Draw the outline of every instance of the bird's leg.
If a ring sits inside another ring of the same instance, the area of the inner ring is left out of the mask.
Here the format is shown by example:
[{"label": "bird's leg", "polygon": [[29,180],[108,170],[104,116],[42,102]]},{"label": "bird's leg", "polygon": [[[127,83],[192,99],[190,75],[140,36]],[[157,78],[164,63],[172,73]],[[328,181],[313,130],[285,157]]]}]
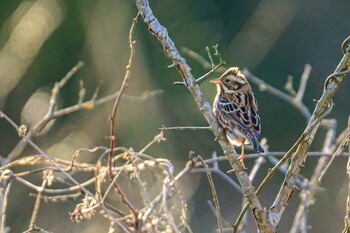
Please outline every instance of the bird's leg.
[{"label": "bird's leg", "polygon": [[245,168],[244,161],[244,142],[242,142],[241,145],[242,145],[241,150],[241,154],[238,158],[241,162],[244,168]]}]

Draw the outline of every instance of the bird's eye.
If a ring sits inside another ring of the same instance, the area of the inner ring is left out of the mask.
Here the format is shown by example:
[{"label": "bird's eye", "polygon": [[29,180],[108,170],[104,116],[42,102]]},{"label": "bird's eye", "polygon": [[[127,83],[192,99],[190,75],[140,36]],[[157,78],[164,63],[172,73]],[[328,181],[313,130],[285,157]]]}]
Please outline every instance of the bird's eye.
[{"label": "bird's eye", "polygon": [[226,79],[225,82],[228,83],[231,81],[228,79]]}]

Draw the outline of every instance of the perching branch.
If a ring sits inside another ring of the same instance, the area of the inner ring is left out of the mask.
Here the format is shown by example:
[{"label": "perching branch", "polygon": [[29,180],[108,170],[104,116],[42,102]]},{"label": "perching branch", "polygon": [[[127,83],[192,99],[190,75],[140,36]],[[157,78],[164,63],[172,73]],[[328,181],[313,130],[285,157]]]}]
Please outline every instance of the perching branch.
[{"label": "perching branch", "polygon": [[147,0],[136,0],[135,3],[144,21],[148,26],[149,30],[159,41],[163,46],[165,54],[172,60],[173,64],[180,73],[186,86],[193,96],[200,110],[210,126],[214,134],[222,148],[236,175],[248,200],[259,229],[263,232],[275,232],[274,228],[271,228],[267,214],[263,208],[257,196],[249,178],[242,165],[238,160],[238,156],[233,146],[228,143],[213,113],[210,105],[207,101],[204,95],[200,89],[193,76],[190,68],[183,57],[179,53],[174,43],[169,36],[166,29],[162,26],[154,15]]}]

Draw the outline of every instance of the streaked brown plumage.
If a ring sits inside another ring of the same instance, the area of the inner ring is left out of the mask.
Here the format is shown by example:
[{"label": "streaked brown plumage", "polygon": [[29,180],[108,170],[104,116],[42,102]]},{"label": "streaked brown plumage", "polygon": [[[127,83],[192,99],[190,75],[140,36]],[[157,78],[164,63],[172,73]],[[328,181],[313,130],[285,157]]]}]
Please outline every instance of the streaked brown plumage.
[{"label": "streaked brown plumage", "polygon": [[261,124],[258,112],[258,106],[253,94],[251,87],[243,73],[242,74],[238,67],[230,67],[220,78],[210,81],[217,85],[217,94],[214,101],[213,106],[214,113],[222,127],[224,128],[227,138],[232,145],[242,145],[242,152],[240,159],[244,167],[244,145],[249,143],[260,153],[264,152],[258,140],[261,130]]}]

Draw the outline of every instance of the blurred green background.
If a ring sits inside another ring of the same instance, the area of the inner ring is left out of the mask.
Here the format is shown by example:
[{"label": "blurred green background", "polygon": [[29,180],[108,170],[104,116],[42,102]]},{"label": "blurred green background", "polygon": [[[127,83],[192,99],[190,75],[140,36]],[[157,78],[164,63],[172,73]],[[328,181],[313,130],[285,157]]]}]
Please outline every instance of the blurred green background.
[{"label": "blurred green background", "polygon": [[[59,107],[74,105],[78,101],[79,83],[82,79],[87,92],[85,100],[91,98],[98,83],[102,80],[100,97],[115,92],[120,88],[129,56],[128,35],[132,19],[137,12],[133,1],[121,0],[85,1],[44,0],[30,1],[2,0],[0,6],[0,108],[18,124],[23,123],[30,127],[46,113],[51,89],[78,61],[85,61],[85,66],[60,92]],[[313,67],[303,100],[312,112],[314,105],[313,99],[318,99],[321,95],[325,78],[332,73],[342,56],[340,45],[349,34],[350,13],[350,2],[345,0],[297,1],[284,0],[238,1],[220,0],[163,0],[150,2],[154,14],[165,27],[178,48],[187,47],[206,57],[205,47],[219,44],[219,50],[228,66],[246,67],[257,76],[275,87],[283,89],[288,75],[294,76],[294,86],[297,87],[305,64],[309,64]],[[162,96],[150,97],[142,103],[123,100],[117,115],[117,144],[139,150],[157,135],[161,126],[206,126],[205,121],[187,89],[172,84],[182,78],[175,69],[166,67],[172,63],[163,53],[161,45],[148,31],[147,27],[140,19],[135,29],[134,38],[137,42],[135,60],[127,94],[138,96],[148,90],[163,89]],[[98,145],[108,146],[109,142],[105,138],[109,133],[109,117],[112,107],[112,102],[91,111],[82,111],[57,119],[50,129],[34,141],[50,155],[69,159],[77,148],[91,148]],[[262,121],[262,137],[267,137],[270,151],[287,151],[304,129],[306,122],[302,114],[288,104],[266,92],[261,92],[253,85]],[[338,158],[323,181],[324,192],[318,193],[316,203],[310,210],[309,216],[310,232],[340,232],[343,227],[348,180],[346,173],[346,158]],[[153,147],[149,153],[156,157],[170,158],[178,171],[185,165],[190,149],[208,159],[215,150],[221,155],[220,148],[209,131],[166,131],[167,141]],[[205,174],[191,174],[182,182],[191,217],[190,224],[195,232],[215,232],[216,220],[206,201],[212,197]],[[68,213],[77,202],[73,201],[63,204],[43,204],[38,217],[38,225],[51,232],[106,232],[109,227],[101,217],[78,224],[71,223]],[[27,230],[35,198],[28,197],[29,189],[15,183],[8,208],[8,221],[13,233]],[[214,175],[214,179],[218,192],[223,218],[232,224],[240,211],[240,195],[223,180]],[[346,77],[334,99],[335,107],[329,117],[338,119],[338,132],[345,128],[349,113],[350,83]],[[6,157],[19,140],[18,135],[5,121],[0,121],[0,155]],[[279,225],[279,232],[288,232],[300,200],[296,191]],[[262,193],[262,203],[269,207],[280,186],[284,176],[278,172]],[[207,71],[194,60],[183,53],[197,78]],[[317,158],[309,158],[301,173],[309,178],[312,174]],[[217,90],[207,81],[200,86],[211,102]],[[325,130],[319,130],[311,150],[316,151],[322,148]],[[271,164],[266,163],[262,168],[253,184],[257,186]],[[254,221],[250,218],[248,232],[255,232]],[[230,169],[225,162],[220,164],[223,171]],[[254,161],[246,161],[247,169],[252,168]],[[29,148],[23,155],[34,153]]]}]

